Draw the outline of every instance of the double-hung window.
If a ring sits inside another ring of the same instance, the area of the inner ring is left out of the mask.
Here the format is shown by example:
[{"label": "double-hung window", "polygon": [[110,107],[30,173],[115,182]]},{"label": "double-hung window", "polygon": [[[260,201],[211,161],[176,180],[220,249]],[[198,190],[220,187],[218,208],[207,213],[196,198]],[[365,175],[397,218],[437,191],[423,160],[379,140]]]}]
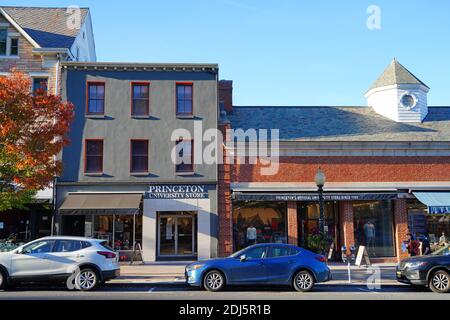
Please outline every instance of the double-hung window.
[{"label": "double-hung window", "polygon": [[0,27],[0,56],[10,57],[17,57],[19,52],[19,38],[17,33],[8,33],[8,29],[6,27],[2,27],[1,29]]},{"label": "double-hung window", "polygon": [[17,38],[11,38],[10,41],[10,55],[12,56],[16,56],[18,55],[19,45],[19,39]]},{"label": "double-hung window", "polygon": [[186,116],[193,115],[193,83],[176,83],[176,114],[180,116]]},{"label": "double-hung window", "polygon": [[132,103],[131,112],[132,116],[149,116],[149,91],[150,87],[149,83],[131,83],[132,93]]},{"label": "double-hung window", "polygon": [[5,28],[1,28],[0,31],[0,56],[4,56],[7,55],[7,29]]},{"label": "double-hung window", "polygon": [[194,141],[192,140],[180,140],[176,142],[176,149],[178,160],[176,166],[176,172],[179,173],[194,172],[194,155],[193,151]]},{"label": "double-hung window", "polygon": [[103,173],[103,140],[99,139],[85,139],[85,173]]},{"label": "double-hung window", "polygon": [[148,173],[148,140],[131,140],[131,160],[130,158],[131,164],[130,169],[132,173]]},{"label": "double-hung window", "polygon": [[48,89],[48,78],[33,77],[32,87],[33,94],[40,92],[47,93]]},{"label": "double-hung window", "polygon": [[105,95],[105,82],[87,82],[87,115],[104,115]]}]

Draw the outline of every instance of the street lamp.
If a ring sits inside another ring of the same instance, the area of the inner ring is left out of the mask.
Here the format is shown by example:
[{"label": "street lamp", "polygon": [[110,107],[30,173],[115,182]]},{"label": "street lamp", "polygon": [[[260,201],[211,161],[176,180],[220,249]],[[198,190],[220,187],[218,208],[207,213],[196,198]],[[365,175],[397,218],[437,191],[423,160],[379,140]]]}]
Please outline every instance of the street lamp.
[{"label": "street lamp", "polygon": [[318,188],[319,202],[319,231],[324,234],[324,208],[323,189],[323,185],[324,187],[326,181],[326,177],[323,171],[319,168],[315,176],[315,182]]}]

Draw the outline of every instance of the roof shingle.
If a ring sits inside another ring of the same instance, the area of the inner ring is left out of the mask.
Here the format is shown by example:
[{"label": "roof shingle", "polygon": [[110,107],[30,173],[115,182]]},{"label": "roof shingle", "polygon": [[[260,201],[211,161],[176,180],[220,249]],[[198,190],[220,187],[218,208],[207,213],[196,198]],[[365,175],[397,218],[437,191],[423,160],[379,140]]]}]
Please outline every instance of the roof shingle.
[{"label": "roof shingle", "polygon": [[419,84],[423,85],[428,88],[430,88],[414,75],[394,58],[390,65],[386,68],[379,78],[372,84],[368,91],[372,89],[397,84]]},{"label": "roof shingle", "polygon": [[233,107],[233,113],[228,116],[232,129],[279,129],[280,140],[316,141],[335,141],[339,142],[358,141],[399,141],[403,142],[418,141],[450,141],[450,107],[429,107],[429,114],[422,123],[397,123],[378,114],[370,107],[327,107]]},{"label": "roof shingle", "polygon": [[[79,29],[69,27],[67,22],[70,18],[72,13],[65,8],[24,7],[16,7],[0,6],[25,32],[43,48],[70,48],[79,32]],[[83,23],[90,9],[86,8],[80,8],[81,18],[81,26]]]}]

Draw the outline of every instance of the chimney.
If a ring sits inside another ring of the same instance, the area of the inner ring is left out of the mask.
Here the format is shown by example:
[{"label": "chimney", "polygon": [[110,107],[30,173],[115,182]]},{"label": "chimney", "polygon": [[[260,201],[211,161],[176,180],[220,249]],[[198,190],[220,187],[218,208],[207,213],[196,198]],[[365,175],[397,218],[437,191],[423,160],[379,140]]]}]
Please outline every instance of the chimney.
[{"label": "chimney", "polygon": [[233,82],[230,80],[220,80],[218,84],[219,94],[219,104],[223,103],[224,108],[225,110],[228,114],[232,113],[233,107],[233,102],[232,98],[233,92]]}]

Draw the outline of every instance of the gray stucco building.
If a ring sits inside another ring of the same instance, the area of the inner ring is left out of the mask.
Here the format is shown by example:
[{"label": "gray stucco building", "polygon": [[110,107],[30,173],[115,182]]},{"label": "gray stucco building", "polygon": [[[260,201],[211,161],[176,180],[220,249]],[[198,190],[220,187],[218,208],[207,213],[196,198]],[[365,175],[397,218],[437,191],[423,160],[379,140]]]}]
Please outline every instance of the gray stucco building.
[{"label": "gray stucco building", "polygon": [[[144,261],[168,258],[209,258],[217,255],[217,165],[202,162],[202,143],[204,130],[217,128],[218,106],[218,66],[214,64],[154,64],[88,63],[69,62],[62,65],[62,98],[73,103],[75,108],[75,118],[70,131],[70,144],[62,151],[63,172],[57,183],[56,196],[57,206],[56,229],[59,234],[90,236],[107,240],[111,246],[120,251],[122,260],[129,257],[136,243],[142,244]],[[182,128],[189,136],[173,133]]]}]

